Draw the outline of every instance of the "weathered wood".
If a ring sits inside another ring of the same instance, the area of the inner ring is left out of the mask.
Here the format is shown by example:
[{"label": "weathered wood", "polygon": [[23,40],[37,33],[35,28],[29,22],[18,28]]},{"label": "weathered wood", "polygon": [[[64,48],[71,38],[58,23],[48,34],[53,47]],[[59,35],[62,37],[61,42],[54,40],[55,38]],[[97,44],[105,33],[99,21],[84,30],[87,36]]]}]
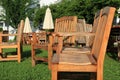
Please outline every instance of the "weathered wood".
[{"label": "weathered wood", "polygon": [[[86,24],[85,19],[78,19],[77,24],[77,32],[85,32],[86,28]],[[77,43],[81,44],[85,44],[86,43],[86,39],[85,36],[77,36],[76,39]]]},{"label": "weathered wood", "polygon": [[[63,45],[59,45],[58,48],[60,47],[61,50],[59,50],[59,55],[58,53],[57,56],[53,56],[54,61],[53,60],[52,67],[52,78],[50,79],[55,80],[59,79],[58,78],[57,76],[58,72],[95,72],[96,76],[96,80],[103,80],[103,67],[105,55],[108,41],[110,33],[111,28],[112,26],[112,22],[114,17],[115,9],[114,7],[106,7],[100,10],[101,14],[100,16],[99,14],[99,21],[97,23],[99,24],[97,24],[95,36],[93,44],[92,49],[89,55],[91,56],[86,56],[89,54],[82,54],[82,55],[77,53],[75,54],[71,54],[75,56],[72,57],[71,55],[63,53],[61,47]],[[90,64],[84,64],[88,62]],[[71,51],[68,52],[71,53]],[[84,57],[86,58],[81,58]],[[61,42],[60,40],[59,42]],[[53,54],[55,55],[57,54],[55,54]],[[57,60],[55,59],[59,59]],[[55,61],[56,61],[57,61],[56,63]],[[90,78],[92,78],[91,76]],[[79,56],[81,57],[78,57]]]},{"label": "weathered wood", "polygon": [[[84,32],[82,33],[87,32],[92,32],[92,25],[91,24],[87,24],[85,21],[85,19],[78,19],[77,24],[77,28],[76,32]],[[80,36],[76,36],[76,40],[77,44],[79,44],[84,45],[88,47],[92,45],[89,44],[89,36],[84,36],[78,35]]]},{"label": "weathered wood", "polygon": [[[65,17],[57,18],[55,22],[55,27],[54,31],[55,33],[58,32],[76,32],[77,20],[77,16],[63,16]],[[64,43],[69,43],[74,44],[75,42],[75,36],[71,37],[64,37]],[[59,42],[56,40],[58,40],[56,36],[55,38],[55,42]]]}]

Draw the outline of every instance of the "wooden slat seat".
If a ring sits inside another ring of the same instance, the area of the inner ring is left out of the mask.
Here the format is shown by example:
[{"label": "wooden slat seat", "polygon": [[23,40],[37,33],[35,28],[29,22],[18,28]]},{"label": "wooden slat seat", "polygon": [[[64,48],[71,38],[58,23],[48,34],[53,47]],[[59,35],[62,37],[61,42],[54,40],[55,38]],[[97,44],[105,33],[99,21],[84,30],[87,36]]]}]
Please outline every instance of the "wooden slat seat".
[{"label": "wooden slat seat", "polygon": [[[92,48],[85,48],[81,47],[83,48],[75,47],[66,47],[68,48],[63,48],[62,51],[62,53],[68,53],[68,54],[73,53],[71,54],[78,53],[90,53],[91,49]],[[69,52],[70,50],[70,53]]]},{"label": "wooden slat seat", "polygon": [[[97,63],[96,60],[95,61],[91,54],[78,54],[77,52],[76,54],[71,54],[70,56],[69,54],[55,54],[54,56],[56,57],[53,57],[53,60],[52,63],[58,63],[58,64],[72,64],[72,65],[89,65],[89,64],[96,64]],[[54,58],[56,58],[55,60]],[[90,56],[91,56],[91,57]],[[58,58],[59,57],[59,58]],[[59,60],[58,60],[59,59]]]}]

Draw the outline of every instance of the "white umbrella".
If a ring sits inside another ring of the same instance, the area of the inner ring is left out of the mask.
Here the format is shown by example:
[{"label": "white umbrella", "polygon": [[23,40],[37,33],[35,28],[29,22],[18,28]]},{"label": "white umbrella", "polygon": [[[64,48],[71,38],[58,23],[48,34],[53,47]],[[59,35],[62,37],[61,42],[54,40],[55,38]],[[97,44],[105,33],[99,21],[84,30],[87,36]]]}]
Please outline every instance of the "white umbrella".
[{"label": "white umbrella", "polygon": [[31,33],[32,31],[30,24],[29,18],[27,17],[26,16],[25,23],[23,33]]},{"label": "white umbrella", "polygon": [[45,14],[43,25],[43,29],[54,29],[53,21],[51,11],[49,7],[48,7]]}]

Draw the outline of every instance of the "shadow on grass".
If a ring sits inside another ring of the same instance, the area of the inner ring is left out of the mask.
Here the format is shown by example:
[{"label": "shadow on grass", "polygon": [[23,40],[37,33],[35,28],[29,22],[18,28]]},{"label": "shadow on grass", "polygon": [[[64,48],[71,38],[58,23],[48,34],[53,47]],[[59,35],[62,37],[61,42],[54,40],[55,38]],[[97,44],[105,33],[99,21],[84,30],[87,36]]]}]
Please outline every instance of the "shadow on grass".
[{"label": "shadow on grass", "polygon": [[[42,55],[40,56],[45,57],[47,58],[47,56],[44,51],[40,49],[36,49],[35,51],[35,55],[38,56]],[[22,56],[22,58],[27,58],[31,57],[31,50],[25,50],[27,51],[23,51]]]},{"label": "shadow on grass", "polygon": [[111,58],[117,61],[118,59],[117,52],[118,54],[118,47],[117,46],[115,47],[114,43],[116,42],[115,37],[110,36],[108,43],[107,50],[107,55]]},{"label": "shadow on grass", "polygon": [[108,52],[107,50],[107,55],[111,58],[117,61],[118,61],[118,54],[117,56],[118,51],[117,47],[111,47],[113,48],[109,48]]},{"label": "shadow on grass", "polygon": [[[89,73],[85,72],[61,72],[57,75],[59,76],[59,80],[90,80],[90,74],[92,73],[87,72]],[[95,76],[95,72],[94,74],[94,76],[93,80],[94,80]]]},{"label": "shadow on grass", "polygon": [[[22,56],[22,61],[26,60],[27,59],[31,59],[31,46],[29,45],[24,45],[23,48],[23,52],[21,56]],[[48,58],[47,55],[48,57],[47,51],[42,49],[41,49],[37,48],[39,49],[35,49],[35,56],[38,57]],[[49,64],[46,62],[41,61],[37,60],[36,63],[36,64],[40,64],[41,63],[47,65]]]}]

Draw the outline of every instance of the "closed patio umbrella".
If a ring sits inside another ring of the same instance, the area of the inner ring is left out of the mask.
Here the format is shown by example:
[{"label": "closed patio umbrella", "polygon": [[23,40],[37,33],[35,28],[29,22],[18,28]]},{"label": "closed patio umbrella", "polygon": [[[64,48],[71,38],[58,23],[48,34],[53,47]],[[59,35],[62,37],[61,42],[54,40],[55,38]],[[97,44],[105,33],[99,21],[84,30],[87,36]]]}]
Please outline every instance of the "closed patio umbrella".
[{"label": "closed patio umbrella", "polygon": [[49,7],[48,7],[45,14],[43,25],[43,29],[49,30],[50,29],[54,29],[53,21],[51,11]]},{"label": "closed patio umbrella", "polygon": [[32,31],[30,24],[29,18],[27,17],[26,16],[25,23],[23,33],[31,33]]}]

